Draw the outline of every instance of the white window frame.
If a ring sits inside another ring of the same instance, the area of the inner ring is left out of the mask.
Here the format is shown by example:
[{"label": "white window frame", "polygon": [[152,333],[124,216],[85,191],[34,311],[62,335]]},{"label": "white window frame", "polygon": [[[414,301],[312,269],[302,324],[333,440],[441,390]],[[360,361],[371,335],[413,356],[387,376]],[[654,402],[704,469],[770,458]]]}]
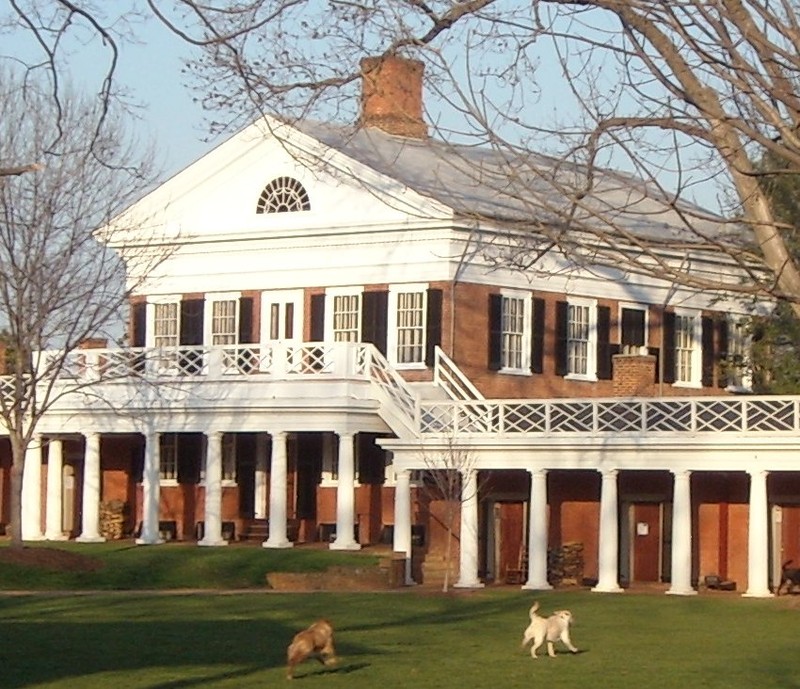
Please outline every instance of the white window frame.
[{"label": "white window frame", "polygon": [[175,347],[179,346],[180,338],[180,311],[181,295],[164,295],[162,296],[152,296],[147,298],[146,309],[146,348],[156,348],[156,305],[175,305],[176,309],[176,320]]},{"label": "white window frame", "polygon": [[[566,325],[567,329],[566,355],[567,367],[566,379],[597,382],[597,299],[591,299],[569,297],[567,301]],[[587,308],[586,339],[576,340],[570,337],[571,312],[573,308]],[[586,342],[586,372],[571,371],[570,343],[574,341]]]},{"label": "white window frame", "polygon": [[[359,342],[361,338],[363,299],[363,287],[344,287],[340,288],[328,288],[325,293],[326,297],[325,312],[325,341],[352,341]],[[335,317],[335,303],[337,297],[357,297],[358,301],[358,307],[356,317],[355,336],[355,340],[336,340],[337,333],[334,329]]]},{"label": "white window frame", "polygon": [[731,366],[732,357],[741,356],[741,363],[738,367],[739,373],[739,382],[726,385],[726,390],[737,392],[750,392],[752,387],[751,349],[752,343],[751,335],[746,332],[746,319],[731,314],[727,315],[728,336],[728,344],[726,356],[726,365]]},{"label": "white window frame", "polygon": [[[673,347],[675,369],[673,373],[675,381],[673,387],[696,388],[702,388],[702,329],[701,312],[697,310],[676,308],[674,312],[675,318],[675,327]],[[691,323],[691,329],[687,331],[690,336],[691,347],[684,349],[688,354],[688,362],[690,369],[690,375],[688,380],[683,380],[678,377],[681,365],[680,358],[680,352],[678,348],[679,326],[679,319],[688,319]]]},{"label": "white window frame", "polygon": [[[413,369],[422,369],[426,368],[425,357],[427,342],[427,297],[428,285],[420,283],[412,284],[390,285],[388,298],[387,331],[387,357],[390,363],[397,368],[406,370]],[[413,346],[420,347],[420,361],[404,362],[399,362],[400,341],[399,308],[400,294],[419,294],[421,298],[421,321],[419,327],[403,326],[410,330],[418,328],[420,341]]]},{"label": "white window frame", "polygon": [[[621,353],[626,354],[647,354],[649,346],[649,333],[650,317],[648,305],[639,303],[620,303],[618,307],[618,313],[619,335],[618,341],[620,344]],[[643,351],[637,352],[632,352],[622,351],[623,328],[622,315],[623,310],[640,311],[644,313],[644,338]]]},{"label": "white window frame", "polygon": [[[204,310],[204,342],[209,346],[234,346],[238,344],[240,312],[239,308],[241,292],[231,292],[229,293],[210,293],[205,295]],[[214,331],[214,305],[222,302],[233,302],[234,312],[234,321],[233,332],[229,334],[233,338],[233,342],[227,343],[215,343],[213,339],[221,334]]]},{"label": "white window frame", "polygon": [[[159,486],[177,486],[179,465],[178,456],[178,434],[171,432],[160,434],[158,439],[159,445]],[[168,470],[166,464],[172,465],[172,470]]]},{"label": "white window frame", "polygon": [[[501,290],[501,337],[500,350],[501,366],[500,371],[504,373],[530,375],[531,357],[532,304],[532,296],[529,292],[518,290]],[[521,332],[512,332],[506,329],[507,321],[507,306],[510,300],[522,302],[522,312],[521,317],[522,321]],[[520,350],[519,355],[519,366],[509,365],[509,351],[508,344],[509,336],[513,336],[519,343]]]}]

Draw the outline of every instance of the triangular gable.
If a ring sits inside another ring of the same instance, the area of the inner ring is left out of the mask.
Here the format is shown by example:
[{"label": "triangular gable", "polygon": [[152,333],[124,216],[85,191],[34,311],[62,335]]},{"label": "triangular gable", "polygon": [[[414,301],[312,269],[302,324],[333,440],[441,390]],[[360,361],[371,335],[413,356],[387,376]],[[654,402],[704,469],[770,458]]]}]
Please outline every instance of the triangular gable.
[{"label": "triangular gable", "polygon": [[[145,196],[119,216],[118,220],[134,228],[138,220],[151,227],[162,225],[167,238],[207,237],[212,235],[262,232],[271,229],[326,229],[388,223],[406,225],[428,220],[452,218],[452,210],[440,203],[417,193],[398,181],[333,149],[290,126],[266,117],[244,128]],[[260,194],[270,181],[281,176],[295,178],[309,193],[311,208],[309,212],[258,214],[256,208]]]}]

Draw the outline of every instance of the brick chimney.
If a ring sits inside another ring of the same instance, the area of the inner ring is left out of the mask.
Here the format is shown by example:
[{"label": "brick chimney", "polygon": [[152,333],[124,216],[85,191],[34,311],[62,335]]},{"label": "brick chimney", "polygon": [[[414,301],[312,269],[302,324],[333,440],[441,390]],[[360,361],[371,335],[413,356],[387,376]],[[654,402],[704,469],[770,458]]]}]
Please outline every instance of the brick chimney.
[{"label": "brick chimney", "polygon": [[619,354],[612,357],[613,365],[613,395],[620,397],[651,397],[655,395],[656,364],[655,356],[643,354]]},{"label": "brick chimney", "polygon": [[423,139],[428,137],[427,126],[423,119],[422,108],[422,82],[424,66],[422,62],[393,55],[365,58],[361,60],[362,84],[362,109],[359,123],[359,127],[376,127],[390,134],[413,138]]}]

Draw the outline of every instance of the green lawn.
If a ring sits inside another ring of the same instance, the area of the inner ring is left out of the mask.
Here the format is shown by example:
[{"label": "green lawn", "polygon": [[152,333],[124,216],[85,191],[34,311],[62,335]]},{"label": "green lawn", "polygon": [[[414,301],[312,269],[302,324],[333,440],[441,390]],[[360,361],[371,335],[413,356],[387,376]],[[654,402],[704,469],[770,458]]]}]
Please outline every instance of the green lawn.
[{"label": "green lawn", "polygon": [[[199,594],[105,593],[94,595],[39,594],[27,596],[0,595],[0,688],[102,689],[249,689],[288,686],[284,676],[285,648],[293,633],[320,616],[328,616],[336,626],[340,664],[333,669],[309,662],[299,667],[296,682],[302,687],[362,689],[443,689],[566,688],[790,689],[800,686],[797,657],[800,606],[796,597],[773,599],[744,599],[737,595],[678,597],[655,594],[597,594],[586,591],[535,593],[506,588],[444,594],[418,590],[361,594],[283,594],[275,593]],[[582,653],[534,660],[518,647],[530,603],[538,597],[545,612],[565,606],[577,617],[571,637]]]}]

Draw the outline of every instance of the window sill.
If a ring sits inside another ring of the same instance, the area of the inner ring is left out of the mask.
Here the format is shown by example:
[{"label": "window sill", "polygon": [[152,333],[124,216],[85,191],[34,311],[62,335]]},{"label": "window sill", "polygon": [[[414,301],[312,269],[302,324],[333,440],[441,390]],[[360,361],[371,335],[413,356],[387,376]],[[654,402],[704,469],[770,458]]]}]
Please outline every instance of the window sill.
[{"label": "window sill", "polygon": [[598,380],[596,375],[581,374],[569,373],[564,376],[565,380],[579,381],[588,382],[597,382]]},{"label": "window sill", "polygon": [[693,382],[677,381],[672,384],[674,388],[695,389],[702,389],[702,383],[698,382]]},{"label": "window sill", "polygon": [[519,376],[529,376],[533,373],[528,369],[504,368],[498,369],[498,373],[506,375]]}]

